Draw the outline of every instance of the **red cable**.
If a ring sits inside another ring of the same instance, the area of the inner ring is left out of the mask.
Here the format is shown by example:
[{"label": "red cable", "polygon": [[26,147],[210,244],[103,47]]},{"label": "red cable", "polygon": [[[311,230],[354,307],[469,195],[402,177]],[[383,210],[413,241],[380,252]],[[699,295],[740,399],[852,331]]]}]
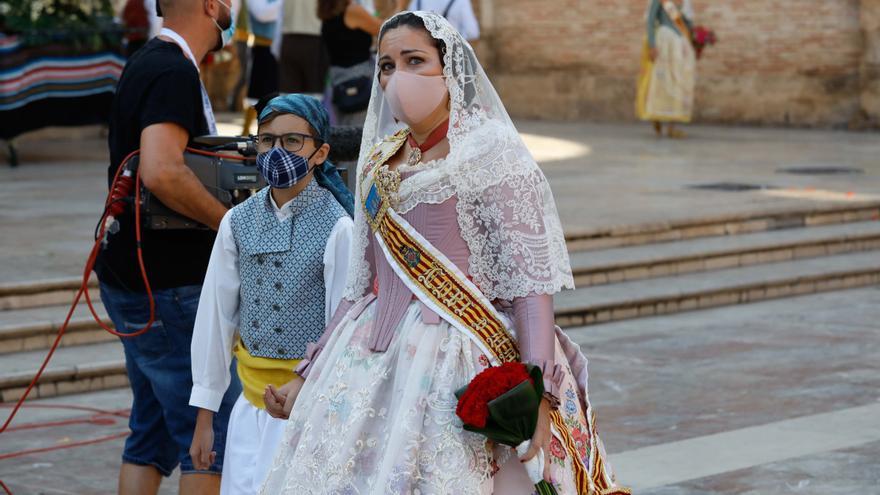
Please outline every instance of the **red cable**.
[{"label": "red cable", "polygon": [[[87,406],[74,405],[70,404],[27,404],[24,408],[52,409],[75,410],[100,414],[115,414],[124,412],[129,410],[122,410],[114,411],[95,408]],[[13,407],[9,404],[0,403],[0,408],[8,408]]]},{"label": "red cable", "polygon": [[[83,285],[82,285],[87,306],[94,319],[105,331],[122,338],[130,338],[139,336],[148,331],[154,322],[155,316],[155,305],[143,260],[142,245],[140,198],[140,174],[135,173],[135,228],[139,266],[150,304],[150,319],[144,327],[134,333],[121,333],[105,325],[95,309],[88,290],[88,282],[91,276],[94,261],[93,257],[96,257],[100,244],[96,244],[85,269]],[[196,154],[238,161],[246,161],[245,157],[201,150],[187,146],[186,151]],[[120,172],[129,159],[139,152],[135,151],[128,155],[123,161],[123,165],[118,168],[105,208],[112,208],[113,192],[118,189],[122,190],[122,187],[117,188],[117,182],[120,178]],[[105,232],[105,221],[107,214],[101,221],[101,225],[98,239],[103,239]],[[0,434],[4,430],[0,429]]]},{"label": "red cable", "polygon": [[[29,455],[67,449],[95,444],[126,437],[131,433],[127,431],[125,432],[120,432],[110,435],[93,439],[70,443],[56,446],[33,449],[5,454],[0,454],[0,460],[4,460]],[[11,494],[8,490],[6,487],[7,492]]]},{"label": "red cable", "polygon": [[108,418],[97,415],[90,417],[39,423],[32,423],[16,426],[12,426],[6,431],[11,432],[29,430],[73,425],[78,424],[91,424],[107,426],[115,424],[115,420],[112,418]]},{"label": "red cable", "polygon": [[[79,424],[87,423],[104,425],[115,424],[115,418],[128,418],[130,409],[108,410],[104,410],[73,405],[55,404],[49,404],[45,405],[41,404],[25,404],[24,408],[79,410],[94,413],[90,416],[76,418],[65,420],[29,423],[16,426],[11,426],[6,430],[9,432]],[[0,404],[0,407],[10,407],[12,406]]]},{"label": "red cable", "polygon": [[[142,274],[150,299],[151,316],[147,326],[139,331],[132,334],[122,334],[111,329],[104,325],[91,303],[88,291],[88,283],[106,230],[105,221],[108,215],[108,207],[113,200],[112,192],[116,189],[119,178],[128,161],[139,152],[136,150],[127,155],[116,171],[105,205],[105,211],[100,220],[101,224],[100,231],[87,261],[83,277],[83,281],[76,295],[68,313],[39,369],[5,421],[0,429],[0,434],[5,432],[29,395],[38,382],[52,357],[57,349],[81,298],[85,294],[91,312],[101,327],[117,336],[124,337],[131,337],[139,335],[148,330],[154,319],[154,303],[147,279],[141,255],[140,234],[140,209],[136,203],[135,207],[139,260]],[[136,190],[136,201],[139,201],[140,195]],[[139,174],[135,174],[139,179]],[[135,182],[139,185],[139,180]]]},{"label": "red cable", "polygon": [[[47,428],[77,424],[87,424],[110,425],[117,423],[115,419],[128,418],[130,409],[106,410],[84,406],[61,404],[27,404],[24,408],[79,410],[94,413],[90,416],[64,420],[30,423],[8,428],[7,432]],[[0,454],[0,460],[9,459],[37,453],[42,453],[89,445],[115,439],[128,434],[120,432],[108,436],[61,445]],[[11,407],[0,403],[0,408]],[[12,493],[7,489],[7,493]]]},{"label": "red cable", "polygon": [[[0,428],[0,435],[4,432],[78,423],[85,421],[80,419],[52,422],[42,424],[29,424],[9,429],[10,425],[30,393],[37,384],[49,362],[57,349],[81,298],[84,294],[89,310],[95,320],[105,331],[122,338],[131,338],[141,335],[150,329],[155,319],[155,303],[143,258],[140,199],[140,175],[135,171],[135,201],[134,206],[137,258],[143,282],[148,296],[150,308],[150,318],[143,328],[133,333],[120,333],[104,324],[94,307],[88,289],[88,285],[106,230],[106,220],[108,216],[115,216],[122,212],[124,207],[119,201],[130,193],[131,177],[120,177],[130,159],[139,153],[137,149],[125,157],[115,173],[105,205],[105,210],[100,220],[99,232],[85,266],[82,283],[76,294],[66,317],[42,364],[23,394],[12,408],[12,411]],[[85,441],[58,446],[23,451],[0,455],[0,460],[27,455],[94,444],[127,436],[129,432],[121,432],[116,434]],[[205,151],[187,147],[187,151],[196,154],[239,161],[245,161],[244,157]],[[13,495],[8,487],[0,479],[0,485],[8,495]],[[72,406],[72,409],[92,409]]]},{"label": "red cable", "polygon": [[234,155],[224,154],[187,147],[185,150],[195,154],[214,157],[223,158],[236,161],[246,161],[248,158],[238,155]]}]

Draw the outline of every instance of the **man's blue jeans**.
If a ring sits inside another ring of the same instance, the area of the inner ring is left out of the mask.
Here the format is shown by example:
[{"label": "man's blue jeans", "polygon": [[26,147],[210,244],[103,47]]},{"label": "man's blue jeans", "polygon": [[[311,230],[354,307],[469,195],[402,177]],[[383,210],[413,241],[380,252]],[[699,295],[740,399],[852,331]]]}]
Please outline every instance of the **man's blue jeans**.
[{"label": "man's blue jeans", "polygon": [[[125,463],[154,466],[166,477],[180,464],[182,474],[196,472],[189,454],[198,409],[189,405],[192,382],[190,349],[201,286],[185,286],[153,292],[155,304],[155,322],[146,333],[137,337],[121,339],[125,350],[127,373],[134,396],[129,424],[132,434],[127,438],[122,458]],[[102,301],[117,330],[122,333],[134,333],[145,325],[149,318],[149,300],[145,293],[130,292],[101,284]],[[208,472],[221,472],[229,414],[242,389],[232,362],[232,381],[223,398],[220,410],[214,417],[214,449],[218,455]]]}]

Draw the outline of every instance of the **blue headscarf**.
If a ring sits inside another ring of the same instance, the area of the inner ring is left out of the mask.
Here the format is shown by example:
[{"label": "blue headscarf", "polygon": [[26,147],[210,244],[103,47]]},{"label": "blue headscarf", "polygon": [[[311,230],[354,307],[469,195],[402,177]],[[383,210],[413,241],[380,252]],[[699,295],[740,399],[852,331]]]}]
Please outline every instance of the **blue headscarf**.
[{"label": "blue headscarf", "polygon": [[[293,114],[306,120],[316,132],[319,139],[324,142],[328,142],[330,130],[329,119],[327,112],[320,101],[313,97],[300,94],[288,94],[272,98],[259,115],[259,123],[263,124],[272,114]],[[336,199],[351,216],[353,216],[354,206],[353,196],[342,180],[337,169],[328,159],[320,166],[315,168],[315,178],[320,185],[331,192]]]}]

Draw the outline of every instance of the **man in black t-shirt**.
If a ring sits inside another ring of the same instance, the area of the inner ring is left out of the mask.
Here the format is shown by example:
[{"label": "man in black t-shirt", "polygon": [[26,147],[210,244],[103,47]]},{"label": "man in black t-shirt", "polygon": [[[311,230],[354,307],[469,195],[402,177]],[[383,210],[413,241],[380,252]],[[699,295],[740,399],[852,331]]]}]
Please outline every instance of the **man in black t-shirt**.
[{"label": "man in black t-shirt", "polygon": [[[156,494],[160,484],[179,464],[181,494],[218,493],[228,415],[241,389],[236,377],[223,397],[217,397],[221,409],[214,419],[214,451],[197,460],[188,455],[198,410],[187,405],[192,386],[190,348],[199,296],[215,235],[214,230],[176,230],[159,231],[143,229],[142,236],[143,259],[155,305],[153,326],[141,336],[123,338],[128,376],[134,396],[119,481],[120,494]],[[214,115],[199,77],[198,64],[208,52],[223,47],[234,14],[228,0],[159,0],[165,27],[157,38],[151,40],[129,59],[119,81],[111,115],[109,141],[111,162],[108,173],[111,182],[124,158],[134,151],[140,149],[139,175],[144,186],[168,207],[215,230],[226,210],[204,187],[184,162],[183,151],[192,137],[215,133]],[[145,326],[150,317],[150,304],[137,256],[134,215],[130,208],[118,218],[120,231],[110,236],[108,246],[101,251],[95,268],[101,284],[102,301],[118,332],[133,333]]]}]

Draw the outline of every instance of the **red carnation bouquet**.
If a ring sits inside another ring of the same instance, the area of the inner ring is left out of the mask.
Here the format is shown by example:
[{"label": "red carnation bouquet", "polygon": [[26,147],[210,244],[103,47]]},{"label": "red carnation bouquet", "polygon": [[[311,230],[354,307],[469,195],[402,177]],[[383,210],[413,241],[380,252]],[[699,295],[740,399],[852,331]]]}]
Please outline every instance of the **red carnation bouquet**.
[{"label": "red carnation bouquet", "polygon": [[[519,362],[512,362],[488,368],[480,373],[465,387],[457,391],[458,402],[456,413],[463,422],[465,430],[483,434],[492,441],[514,447],[520,457],[527,452],[536,429],[541,401],[544,391],[541,368]],[[524,464],[528,474],[535,485],[538,495],[557,495],[555,488],[543,479],[544,453],[541,449],[538,454]]]},{"label": "red carnation bouquet", "polygon": [[703,50],[707,46],[716,44],[717,38],[714,31],[704,26],[696,26],[692,32],[692,41],[696,54],[697,58],[700,58]]}]

